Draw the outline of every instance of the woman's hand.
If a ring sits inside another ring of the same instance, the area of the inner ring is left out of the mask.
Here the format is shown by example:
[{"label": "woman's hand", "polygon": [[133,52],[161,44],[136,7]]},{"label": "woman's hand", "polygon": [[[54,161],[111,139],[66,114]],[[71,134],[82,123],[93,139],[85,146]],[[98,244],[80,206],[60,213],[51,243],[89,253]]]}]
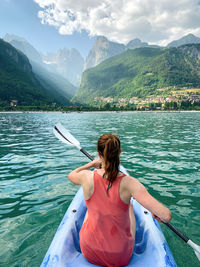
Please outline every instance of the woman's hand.
[{"label": "woman's hand", "polygon": [[91,166],[94,168],[98,169],[101,168],[102,164],[102,160],[99,158],[94,159],[91,163]]},{"label": "woman's hand", "polygon": [[154,214],[152,214],[153,218],[157,220],[158,222],[162,223],[162,220]]},{"label": "woman's hand", "polygon": [[69,173],[68,177],[71,182],[78,185],[82,185],[84,180],[87,176],[88,174],[88,170],[92,168],[101,168],[102,162],[103,161],[99,158],[97,158],[93,160],[93,161],[86,164],[85,165],[78,168]]},{"label": "woman's hand", "polygon": [[93,161],[86,164],[76,169],[69,173],[68,177],[71,182],[78,185],[82,185],[84,180],[85,180],[88,175],[88,173],[89,169],[94,168],[100,168],[102,162],[100,158],[96,158],[98,159],[94,159]]}]

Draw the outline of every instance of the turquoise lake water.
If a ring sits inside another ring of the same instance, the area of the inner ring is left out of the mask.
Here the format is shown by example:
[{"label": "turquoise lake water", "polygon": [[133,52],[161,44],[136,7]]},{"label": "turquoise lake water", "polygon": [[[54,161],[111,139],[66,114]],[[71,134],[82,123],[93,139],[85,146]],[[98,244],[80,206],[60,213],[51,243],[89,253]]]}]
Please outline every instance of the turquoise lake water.
[{"label": "turquoise lake water", "polygon": [[[122,148],[121,162],[131,175],[139,179],[146,187],[152,195],[170,208],[173,214],[172,223],[192,239],[196,243],[200,245],[200,113],[196,112],[134,113],[122,113],[0,113],[0,267],[21,266],[36,267],[40,265],[62,218],[78,188],[70,183],[67,179],[67,174],[73,169],[89,161],[76,148],[65,145],[55,138],[52,132],[52,128],[57,122],[61,122],[80,142],[83,148],[89,152],[92,156],[96,156],[96,142],[100,134],[107,132],[113,132],[118,134],[121,140]],[[178,267],[194,267],[200,265],[192,249],[162,224],[163,231],[177,263]]]}]

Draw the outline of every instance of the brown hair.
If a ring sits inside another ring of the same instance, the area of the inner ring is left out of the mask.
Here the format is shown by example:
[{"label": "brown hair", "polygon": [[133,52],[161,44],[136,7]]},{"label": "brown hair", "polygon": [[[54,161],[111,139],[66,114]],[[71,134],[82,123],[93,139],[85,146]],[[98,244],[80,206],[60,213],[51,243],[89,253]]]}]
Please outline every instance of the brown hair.
[{"label": "brown hair", "polygon": [[120,155],[121,151],[120,142],[119,138],[114,134],[108,133],[106,133],[101,136],[100,137],[97,144],[97,149],[101,156],[103,157],[105,165],[105,172],[104,176],[106,176],[109,182],[109,185],[107,191],[107,193],[109,189],[112,185],[117,176],[119,171],[120,159]]}]

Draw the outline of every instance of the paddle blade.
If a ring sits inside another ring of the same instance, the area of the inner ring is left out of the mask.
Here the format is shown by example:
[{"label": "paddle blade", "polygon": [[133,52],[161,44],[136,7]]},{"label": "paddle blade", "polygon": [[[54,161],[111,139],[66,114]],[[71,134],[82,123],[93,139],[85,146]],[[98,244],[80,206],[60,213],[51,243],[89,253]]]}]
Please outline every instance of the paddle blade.
[{"label": "paddle blade", "polygon": [[74,137],[72,136],[68,130],[63,127],[61,123],[58,123],[54,126],[53,131],[53,132],[58,139],[64,143],[69,145],[76,146],[79,150],[81,149],[79,141]]},{"label": "paddle blade", "polygon": [[200,246],[194,243],[194,242],[190,240],[186,243],[193,248],[196,255],[199,261],[200,261]]},{"label": "paddle blade", "polygon": [[199,261],[200,261],[200,246],[199,248],[199,252],[195,251],[195,253]]},{"label": "paddle blade", "polygon": [[194,249],[194,251],[199,261],[200,261],[200,246],[196,245],[196,249]]}]

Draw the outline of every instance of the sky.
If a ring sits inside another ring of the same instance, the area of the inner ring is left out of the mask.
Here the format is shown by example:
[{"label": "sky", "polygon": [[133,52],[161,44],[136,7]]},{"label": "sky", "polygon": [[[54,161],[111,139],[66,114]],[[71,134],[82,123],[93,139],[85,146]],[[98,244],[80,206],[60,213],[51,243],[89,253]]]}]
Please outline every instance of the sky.
[{"label": "sky", "polygon": [[60,49],[65,47],[69,49],[76,48],[81,54],[85,58],[92,47],[95,39],[94,37],[89,37],[85,30],[81,32],[83,33],[75,32],[71,35],[63,35],[59,33],[58,29],[50,25],[41,23],[41,20],[38,16],[38,12],[42,9],[32,0],[0,0],[0,38],[4,37],[6,33],[13,34],[25,38],[35,48],[40,52],[44,53],[51,52],[56,53]]},{"label": "sky", "polygon": [[55,52],[60,48],[77,48],[84,58],[86,57],[93,44],[96,37],[102,35],[113,41],[126,44],[131,40],[138,38],[151,44],[167,45],[171,41],[176,40],[190,33],[200,37],[200,0],[109,0],[0,0],[0,37],[2,37],[7,33],[19,35],[29,41],[38,51],[44,52]]}]

